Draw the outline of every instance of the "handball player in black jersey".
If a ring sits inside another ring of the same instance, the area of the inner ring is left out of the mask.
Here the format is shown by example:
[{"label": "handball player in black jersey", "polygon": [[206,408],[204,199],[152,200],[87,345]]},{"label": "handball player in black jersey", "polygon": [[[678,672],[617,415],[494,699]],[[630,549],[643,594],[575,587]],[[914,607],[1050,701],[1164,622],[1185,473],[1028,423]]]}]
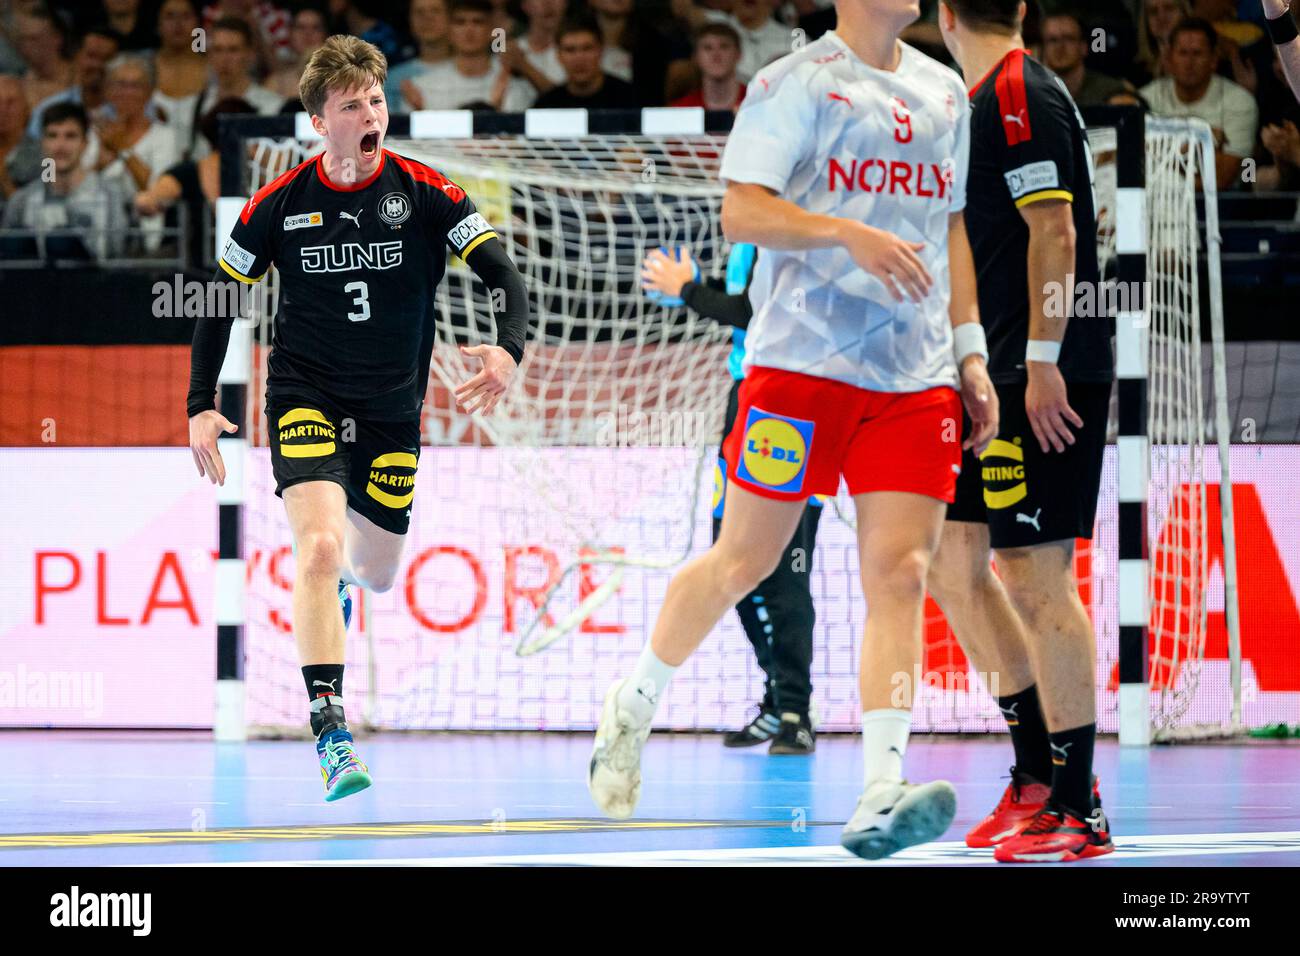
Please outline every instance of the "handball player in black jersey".
[{"label": "handball player in black jersey", "polygon": [[[1015,753],[1011,782],[994,810],[967,834],[968,846],[993,848],[999,862],[1065,862],[1107,854],[1114,850],[1092,767],[1095,732],[1095,633],[1076,586],[1074,540],[1092,538],[1105,444],[1113,365],[1111,346],[1113,319],[1094,307],[1101,301],[1092,159],[1084,122],[1062,80],[1030,56],[1020,34],[1026,5],[1020,0],[943,0],[938,18],[945,42],[962,69],[970,97],[971,135],[967,223],[976,268],[980,318],[987,335],[988,367],[1003,411],[997,436],[981,456],[966,452],[928,585],[978,672],[986,674],[1009,728]],[[998,576],[990,569],[990,548],[996,555]]]},{"label": "handball player in black jersey", "polygon": [[[383,93],[387,63],[376,47],[353,36],[333,36],[311,56],[300,82],[301,98],[325,151],[271,181],[247,201],[220,256],[217,278],[255,284],[273,264],[280,274],[280,297],[267,373],[266,410],[277,496],[284,500],[296,552],[293,621],[327,801],[369,787],[370,772],[357,756],[343,710],[344,643],[350,608],[349,584],[385,593],[393,586],[410,520],[420,446],[420,419],[433,343],[434,293],[445,271],[447,248],[459,255],[493,293],[498,341],[460,348],[481,369],[454,392],[462,411],[490,413],[506,390],[522,356],[529,316],[525,284],[495,233],[460,187],[429,166],[383,149],[389,115]],[[215,439],[235,427],[215,409],[214,393],[232,322],[205,316],[195,326],[188,407],[190,444],[200,474],[221,485],[226,477]]]}]

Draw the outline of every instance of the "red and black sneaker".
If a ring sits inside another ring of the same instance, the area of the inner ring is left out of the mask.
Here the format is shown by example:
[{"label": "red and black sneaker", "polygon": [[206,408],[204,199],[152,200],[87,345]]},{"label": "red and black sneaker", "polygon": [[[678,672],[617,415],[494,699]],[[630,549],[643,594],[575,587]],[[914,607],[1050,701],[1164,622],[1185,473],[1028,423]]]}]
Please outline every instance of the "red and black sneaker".
[{"label": "red and black sneaker", "polygon": [[978,848],[992,847],[1021,831],[1044,806],[1052,789],[1035,778],[1012,767],[1010,771],[1011,781],[994,810],[966,834],[967,847]]},{"label": "red and black sneaker", "polygon": [[1020,833],[1005,840],[996,846],[994,856],[998,862],[1069,862],[1113,853],[1114,845],[1110,837],[1108,823],[1099,801],[1095,800],[1092,812],[1085,818],[1049,799],[1043,808]]}]

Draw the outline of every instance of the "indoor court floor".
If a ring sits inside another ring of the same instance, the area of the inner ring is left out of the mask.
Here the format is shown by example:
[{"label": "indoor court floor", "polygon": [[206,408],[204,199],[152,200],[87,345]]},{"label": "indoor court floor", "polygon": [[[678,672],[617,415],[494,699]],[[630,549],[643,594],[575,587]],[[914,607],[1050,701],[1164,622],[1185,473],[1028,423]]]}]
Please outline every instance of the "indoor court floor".
[{"label": "indoor court floor", "polygon": [[[907,759],[908,773],[916,780],[949,779],[958,788],[959,806],[953,826],[941,841],[905,852],[883,863],[867,864],[846,853],[837,844],[860,790],[860,740],[852,734],[820,737],[813,757],[768,757],[764,749],[724,749],[720,736],[656,734],[646,747],[643,796],[635,819],[611,822],[600,817],[585,791],[591,735],[548,733],[362,735],[357,740],[376,783],[370,790],[327,804],[310,741],[213,742],[209,733],[7,731],[0,735],[6,770],[0,775],[0,865],[994,865],[990,850],[968,850],[962,841],[966,829],[994,805],[1003,788],[1011,751],[1006,739],[913,736]],[[1099,743],[1096,766],[1117,849],[1113,856],[1075,866],[1300,866],[1300,744],[1272,742],[1122,749],[1110,738]]]}]

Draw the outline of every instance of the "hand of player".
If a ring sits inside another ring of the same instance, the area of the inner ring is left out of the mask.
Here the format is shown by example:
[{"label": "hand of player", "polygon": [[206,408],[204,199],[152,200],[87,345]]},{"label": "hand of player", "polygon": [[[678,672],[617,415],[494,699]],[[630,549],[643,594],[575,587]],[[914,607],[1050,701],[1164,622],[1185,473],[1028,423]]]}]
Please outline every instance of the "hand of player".
[{"label": "hand of player", "polygon": [[460,346],[461,354],[478,358],[483,362],[483,368],[478,374],[458,387],[454,393],[458,408],[468,414],[481,411],[486,414],[492,411],[506,390],[517,366],[514,360],[505,349],[492,345],[477,345],[472,347]]},{"label": "hand of player", "polygon": [[1067,423],[1081,429],[1084,422],[1068,403],[1066,384],[1057,366],[1053,363],[1027,361],[1028,381],[1025,398],[1027,414],[1031,428],[1044,453],[1049,452],[1049,446],[1059,453],[1075,443],[1075,438]]},{"label": "hand of player", "polygon": [[224,464],[217,447],[217,438],[223,433],[234,433],[238,428],[216,410],[207,410],[189,418],[189,439],[191,451],[200,476],[207,476],[213,484],[224,485],[226,474]]},{"label": "hand of player", "polygon": [[683,258],[679,261],[665,254],[662,250],[656,249],[649,253],[644,260],[641,272],[642,289],[653,291],[657,291],[671,298],[678,298],[685,284],[693,280],[695,266],[689,251],[684,248],[681,251]]},{"label": "hand of player", "polygon": [[996,435],[999,427],[1000,411],[998,396],[988,374],[986,364],[982,356],[974,355],[966,358],[961,367],[961,392],[964,407],[972,422],[971,433],[962,445],[963,450],[973,450],[976,456],[982,455]]},{"label": "hand of player", "polygon": [[924,243],[910,243],[891,233],[856,222],[851,222],[842,243],[857,265],[879,278],[898,302],[904,301],[903,289],[914,302],[919,302],[929,294],[933,281],[918,254],[924,247]]}]

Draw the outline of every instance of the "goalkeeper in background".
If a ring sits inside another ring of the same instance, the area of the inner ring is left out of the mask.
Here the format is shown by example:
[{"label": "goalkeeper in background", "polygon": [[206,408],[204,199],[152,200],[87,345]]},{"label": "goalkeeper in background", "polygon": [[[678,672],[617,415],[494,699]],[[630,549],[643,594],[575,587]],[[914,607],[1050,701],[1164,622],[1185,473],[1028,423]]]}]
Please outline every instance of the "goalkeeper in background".
[{"label": "goalkeeper in background", "polygon": [[[818,523],[823,510],[823,498],[815,496],[810,500],[776,570],[734,607],[765,676],[765,694],[754,719],[741,730],[727,735],[723,742],[729,747],[751,747],[770,741],[769,754],[810,754],[815,748],[815,733],[811,717],[811,682],[812,640],[815,612],[810,591],[812,559]],[[642,271],[643,287],[665,306],[685,305],[703,316],[733,327],[733,348],[728,365],[733,379],[723,429],[724,439],[736,423],[746,331],[753,312],[748,291],[758,250],[751,243],[734,244],[729,257],[725,282],[714,280],[699,281],[699,269],[687,249],[680,249],[676,259],[657,249],[645,258]],[[717,540],[725,501],[727,461],[721,456],[715,470],[713,537]]]},{"label": "goalkeeper in background", "polygon": [[[266,381],[266,411],[276,495],[283,498],[296,552],[293,610],[294,630],[307,697],[304,710],[312,729],[328,802],[364,789],[372,779],[357,754],[343,709],[344,650],[352,583],[383,593],[393,588],[414,504],[423,405],[434,339],[435,291],[445,271],[448,248],[457,252],[499,301],[497,342],[460,348],[483,368],[454,392],[458,405],[467,412],[490,412],[507,388],[523,353],[529,316],[526,286],[499,239],[462,188],[430,167],[383,149],[389,118],[383,92],[387,63],[377,47],[352,36],[332,36],[312,54],[300,81],[301,98],[325,151],[279,176],[247,200],[219,259],[218,277],[254,284],[275,265],[282,283]],[[195,324],[188,405],[190,444],[199,473],[221,485],[226,473],[215,439],[236,427],[215,409],[214,391],[231,330],[231,320],[204,316]]]}]

